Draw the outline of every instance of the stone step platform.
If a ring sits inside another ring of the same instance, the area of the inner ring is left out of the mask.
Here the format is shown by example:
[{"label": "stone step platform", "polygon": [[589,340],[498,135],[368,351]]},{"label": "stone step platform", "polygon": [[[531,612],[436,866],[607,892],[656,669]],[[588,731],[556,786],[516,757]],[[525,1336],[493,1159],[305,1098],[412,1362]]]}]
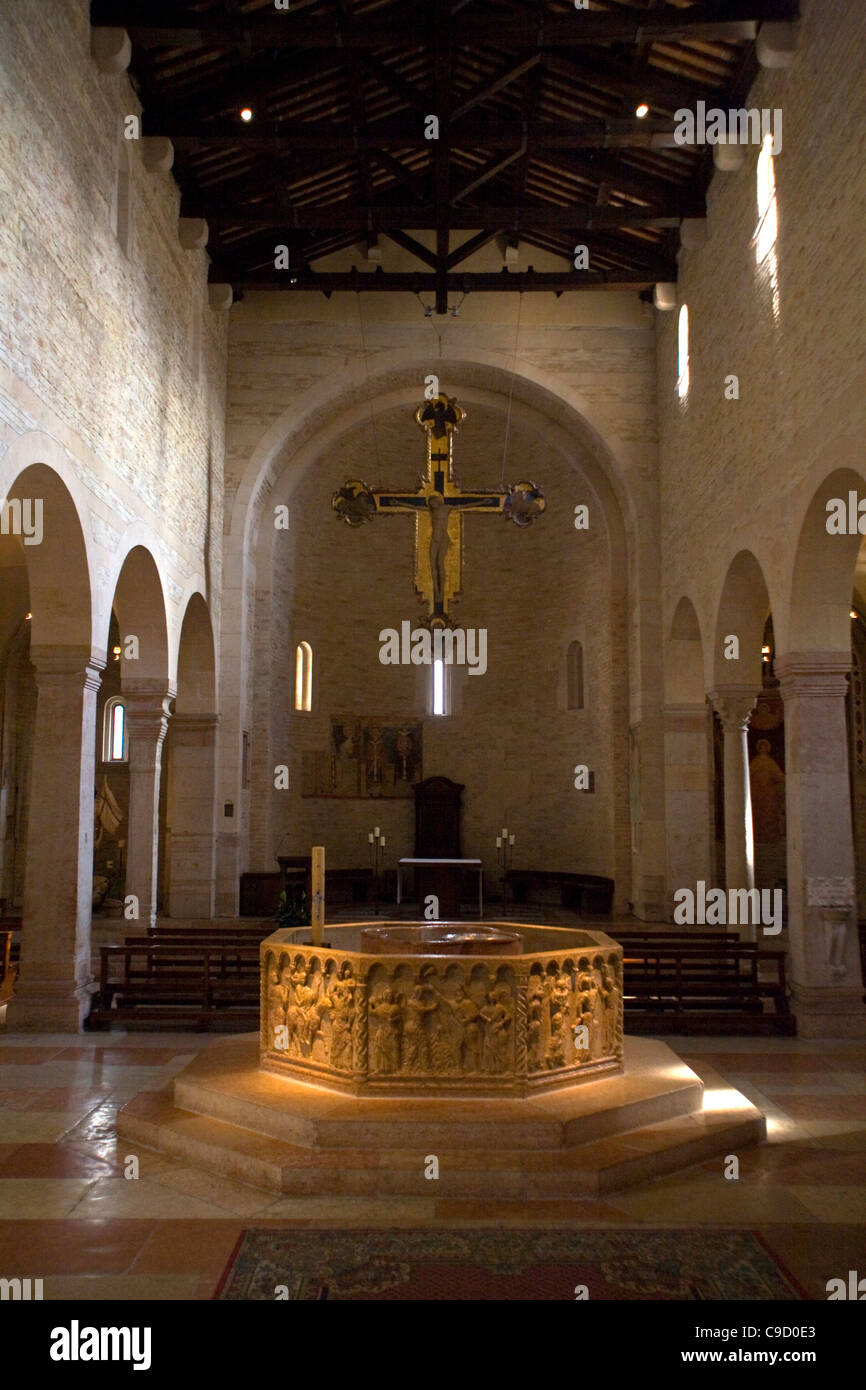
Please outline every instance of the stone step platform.
[{"label": "stone step platform", "polygon": [[[720,1078],[711,1078],[709,1089],[664,1043],[648,1039],[626,1039],[625,1073],[526,1100],[359,1100],[258,1071],[258,1040],[232,1038],[206,1049],[164,1092],[143,1092],[117,1113],[118,1132],[124,1139],[172,1154],[205,1169],[287,1195],[466,1196],[510,1197],[599,1196],[763,1141],[766,1121],[758,1110]],[[439,1160],[439,1179],[434,1182],[424,1172],[430,1154]]]}]

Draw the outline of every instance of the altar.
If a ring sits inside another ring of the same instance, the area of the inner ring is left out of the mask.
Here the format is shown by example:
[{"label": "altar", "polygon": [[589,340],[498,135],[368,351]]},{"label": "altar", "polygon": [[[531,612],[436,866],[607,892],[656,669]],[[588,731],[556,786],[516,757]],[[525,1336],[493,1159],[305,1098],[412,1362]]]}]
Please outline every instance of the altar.
[{"label": "altar", "polygon": [[425,899],[432,894],[437,900],[437,917],[450,919],[460,915],[463,876],[465,872],[477,875],[477,897],[479,918],[483,918],[483,860],[476,858],[447,858],[405,857],[398,860],[397,879],[397,905],[401,904],[404,894],[404,874],[415,872],[415,894],[423,915]]}]

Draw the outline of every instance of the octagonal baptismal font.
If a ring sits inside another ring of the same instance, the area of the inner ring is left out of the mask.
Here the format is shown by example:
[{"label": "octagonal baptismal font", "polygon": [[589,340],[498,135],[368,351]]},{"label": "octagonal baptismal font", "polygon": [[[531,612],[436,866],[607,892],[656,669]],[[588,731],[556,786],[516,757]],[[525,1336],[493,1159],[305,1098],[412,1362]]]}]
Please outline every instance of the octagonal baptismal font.
[{"label": "octagonal baptismal font", "polygon": [[603,933],[501,923],[416,925],[384,922],[330,927],[328,948],[302,943],[308,929],[278,930],[261,944],[261,1066],[265,1069],[357,1095],[523,1095],[562,1087],[622,1069],[622,948]]},{"label": "octagonal baptismal font", "polygon": [[766,1127],[759,1111],[706,1067],[700,1078],[661,1040],[623,1037],[623,954],[621,946],[604,932],[518,923],[391,923],[381,920],[325,926],[323,944],[312,944],[310,927],[277,930],[260,944],[260,1034],[220,1039],[205,1049],[161,1092],[143,1091],[117,1113],[118,1134],[211,1170],[289,1195],[431,1196],[425,1158],[438,1156],[437,1196],[553,1197],[596,1196],[762,1140]]}]

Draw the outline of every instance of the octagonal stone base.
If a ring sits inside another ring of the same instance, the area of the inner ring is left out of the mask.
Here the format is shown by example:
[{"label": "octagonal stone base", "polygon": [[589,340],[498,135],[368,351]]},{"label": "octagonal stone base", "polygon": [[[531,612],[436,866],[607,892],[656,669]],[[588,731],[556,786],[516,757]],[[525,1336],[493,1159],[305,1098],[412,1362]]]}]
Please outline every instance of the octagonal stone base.
[{"label": "octagonal stone base", "polygon": [[118,1135],[185,1159],[201,1167],[286,1194],[430,1195],[434,1185],[424,1177],[425,1158],[434,1153],[440,1162],[435,1196],[597,1196],[763,1140],[766,1126],[761,1113],[719,1077],[705,1093],[703,1081],[663,1043],[650,1039],[625,1039],[624,1072],[549,1093],[522,1098],[480,1099],[358,1098],[260,1069],[257,1037],[218,1041],[198,1056],[163,1093],[144,1091],[118,1113]]}]

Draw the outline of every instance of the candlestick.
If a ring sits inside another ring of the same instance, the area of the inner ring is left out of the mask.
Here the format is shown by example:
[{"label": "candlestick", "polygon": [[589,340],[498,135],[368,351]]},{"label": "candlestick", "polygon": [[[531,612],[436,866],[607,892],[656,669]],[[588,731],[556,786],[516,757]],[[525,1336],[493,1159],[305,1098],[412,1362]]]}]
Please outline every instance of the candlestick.
[{"label": "candlestick", "polygon": [[502,837],[497,835],[496,840],[496,845],[497,849],[501,848],[502,842]]},{"label": "candlestick", "polygon": [[368,842],[372,845],[374,842],[374,836],[372,832],[371,831],[368,835]]},{"label": "candlestick", "polygon": [[512,833],[512,835],[510,835],[509,842],[510,846],[514,846],[515,842],[515,837]]},{"label": "candlestick", "polygon": [[374,827],[374,836],[378,838],[379,837],[380,829],[378,825]]},{"label": "candlestick", "polygon": [[380,844],[383,849],[386,843],[386,838],[384,835],[380,837]]},{"label": "candlestick", "polygon": [[311,917],[311,937],[313,945],[319,946],[323,945],[323,931],[325,900],[324,896],[325,882],[325,846],[313,846],[312,851],[312,894]]}]

